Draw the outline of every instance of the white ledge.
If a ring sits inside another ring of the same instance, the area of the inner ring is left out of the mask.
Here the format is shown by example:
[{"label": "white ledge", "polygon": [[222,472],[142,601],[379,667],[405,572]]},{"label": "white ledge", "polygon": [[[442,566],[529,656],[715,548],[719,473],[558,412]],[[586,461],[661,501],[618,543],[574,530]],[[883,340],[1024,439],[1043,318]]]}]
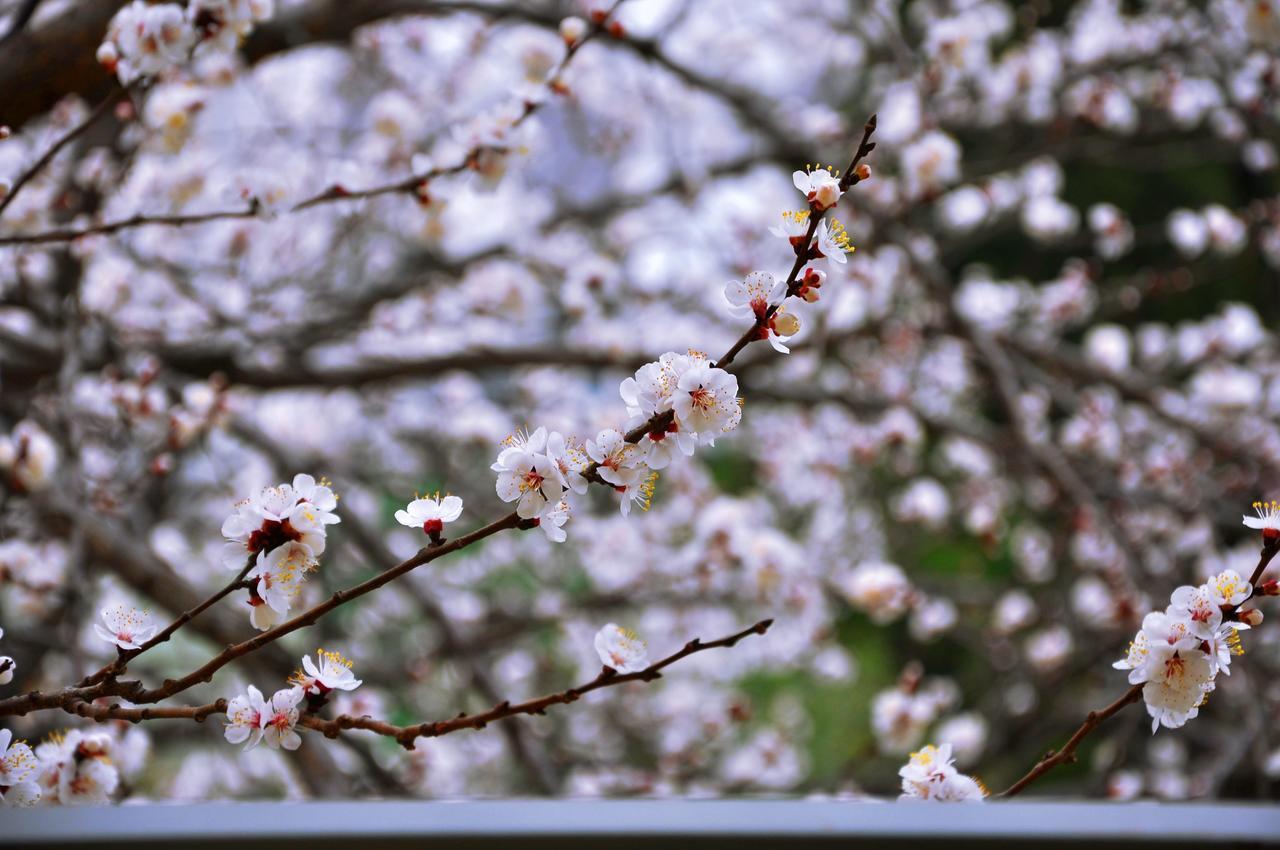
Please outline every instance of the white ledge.
[{"label": "white ledge", "polygon": [[511,839],[556,839],[556,846],[581,846],[588,840],[613,837],[610,847],[624,846],[615,839],[649,837],[654,843],[731,840],[737,848],[778,846],[781,839],[879,846],[941,839],[1039,841],[1050,839],[1093,846],[1158,841],[1162,847],[1280,841],[1280,806],[1249,804],[1072,803],[912,804],[770,798],[721,800],[541,800],[346,802],[277,802],[131,805],[111,807],[11,809],[0,811],[0,846],[190,846],[199,842],[249,841],[248,847],[267,840],[303,842],[309,847],[349,846],[356,839],[374,840],[371,848],[390,840],[418,839],[414,844],[512,846]]}]

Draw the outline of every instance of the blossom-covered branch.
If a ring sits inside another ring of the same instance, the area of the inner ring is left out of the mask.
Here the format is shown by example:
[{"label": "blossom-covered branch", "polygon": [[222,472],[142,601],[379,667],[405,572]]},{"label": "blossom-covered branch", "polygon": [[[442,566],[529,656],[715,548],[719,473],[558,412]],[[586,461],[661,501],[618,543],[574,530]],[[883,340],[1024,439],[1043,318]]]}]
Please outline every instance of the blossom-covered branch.
[{"label": "blossom-covered branch", "polygon": [[1263,513],[1263,544],[1258,564],[1246,583],[1234,572],[1225,572],[1201,588],[1184,587],[1175,592],[1168,612],[1149,614],[1131,646],[1127,657],[1115,666],[1131,670],[1132,687],[1105,708],[1089,712],[1084,722],[1060,749],[1048,753],[1030,771],[1002,793],[1002,797],[1014,797],[1058,765],[1076,762],[1076,749],[1091,732],[1129,704],[1146,700],[1153,719],[1153,731],[1161,724],[1176,728],[1195,716],[1213,688],[1213,678],[1219,671],[1228,675],[1232,655],[1241,654],[1239,631],[1261,622],[1261,611],[1240,611],[1242,604],[1259,595],[1276,595],[1276,581],[1261,585],[1264,572],[1280,548],[1280,520],[1273,502]]},{"label": "blossom-covered branch", "polygon": [[630,670],[634,663],[625,667],[630,672],[621,672],[609,663],[620,666],[616,660],[609,659],[600,674],[590,681],[567,690],[516,703],[505,701],[484,712],[476,714],[462,714],[449,720],[428,722],[407,726],[399,726],[372,718],[342,715],[329,720],[307,715],[300,723],[333,739],[345,730],[360,729],[393,738],[407,749],[413,749],[415,740],[422,737],[436,737],[465,729],[482,729],[491,722],[518,715],[542,715],[551,706],[573,703],[591,691],[637,681],[650,682],[661,677],[663,669],[690,655],[710,649],[734,647],[741,639],[754,634],[764,635],[773,620],[764,620],[744,630],[720,639],[704,642],[696,638],[688,642],[679,651],[640,669]]}]

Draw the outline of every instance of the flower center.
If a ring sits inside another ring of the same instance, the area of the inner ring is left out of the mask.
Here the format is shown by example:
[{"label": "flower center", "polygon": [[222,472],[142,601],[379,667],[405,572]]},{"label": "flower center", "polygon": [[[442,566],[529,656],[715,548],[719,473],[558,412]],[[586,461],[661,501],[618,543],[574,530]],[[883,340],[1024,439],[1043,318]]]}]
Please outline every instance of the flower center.
[{"label": "flower center", "polygon": [[260,528],[251,534],[246,544],[246,548],[251,552],[270,551],[287,542],[301,540],[302,534],[292,527],[288,520],[281,521],[265,520]]}]

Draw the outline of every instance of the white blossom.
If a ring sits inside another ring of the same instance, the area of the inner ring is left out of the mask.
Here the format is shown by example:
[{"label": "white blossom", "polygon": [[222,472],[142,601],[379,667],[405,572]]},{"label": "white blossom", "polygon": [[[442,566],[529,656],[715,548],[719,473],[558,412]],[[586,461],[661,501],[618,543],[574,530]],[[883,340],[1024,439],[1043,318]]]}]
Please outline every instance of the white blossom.
[{"label": "white blossom", "polygon": [[318,568],[312,549],[302,543],[290,541],[267,552],[259,552],[255,566],[247,575],[247,580],[256,581],[250,601],[253,612],[253,624],[261,630],[266,630],[276,623],[279,617],[288,613],[308,574]]},{"label": "white blossom", "polygon": [[42,790],[35,780],[39,766],[32,749],[24,742],[13,742],[12,731],[3,728],[0,732],[0,806],[30,806],[40,800]]},{"label": "white blossom", "polygon": [[96,635],[124,650],[137,649],[156,635],[158,628],[149,612],[122,605],[117,605],[104,609],[100,613],[103,623],[93,625]]},{"label": "white blossom", "polygon": [[714,443],[715,438],[736,427],[741,414],[737,397],[738,387],[737,378],[732,374],[708,364],[704,359],[698,359],[679,376],[671,403],[679,429],[695,434],[699,443]]},{"label": "white blossom", "polygon": [[793,173],[793,183],[802,193],[815,211],[822,212],[837,204],[842,194],[839,179],[831,169],[820,166],[811,170],[803,171],[798,170]]},{"label": "white blossom", "polygon": [[223,563],[228,569],[239,570],[245,566],[248,558],[261,555],[289,542],[296,542],[308,547],[314,556],[323,554],[326,543],[327,526],[341,521],[334,511],[338,499],[327,484],[319,483],[310,475],[298,474],[292,482],[262,489],[248,499],[237,504],[234,511],[223,523],[222,534],[229,542],[224,546]]},{"label": "white blossom", "polygon": [[67,805],[100,805],[109,801],[119,784],[119,774],[111,759],[112,741],[110,737],[100,733],[86,734],[74,729],[62,734],[55,734],[37,746],[34,751],[39,767],[38,782],[42,801]]},{"label": "white blossom", "polygon": [[268,710],[262,694],[256,687],[249,685],[246,694],[236,696],[229,701],[226,712],[227,720],[224,731],[224,738],[233,745],[246,742],[246,750],[256,746],[262,739],[263,719]]},{"label": "white blossom", "polygon": [[298,685],[305,693],[322,696],[334,690],[351,691],[362,685],[362,680],[356,679],[352,670],[352,662],[337,652],[318,649],[315,662],[309,655],[302,658],[302,670],[294,674],[290,681]]},{"label": "white blossom", "polygon": [[636,633],[613,623],[609,623],[602,627],[595,636],[595,648],[603,664],[621,674],[639,672],[649,666],[647,645]]},{"label": "white blossom", "polygon": [[732,280],[727,283],[725,289],[725,297],[730,306],[730,313],[737,318],[763,320],[769,308],[781,304],[786,294],[786,281],[778,281],[768,272],[754,271],[741,280]]},{"label": "white blossom", "polygon": [[417,498],[410,502],[405,509],[397,510],[394,516],[399,524],[413,528],[419,528],[425,533],[431,535],[440,535],[445,524],[457,520],[461,515],[463,508],[463,500],[456,496],[448,495],[442,498],[438,496],[431,498]]},{"label": "white blossom", "polygon": [[1243,522],[1246,527],[1262,531],[1264,538],[1275,538],[1280,537],[1280,503],[1275,500],[1267,502],[1255,502],[1253,506],[1258,516],[1254,517],[1244,516]]},{"label": "white blossom", "polygon": [[567,501],[562,499],[554,505],[550,505],[538,518],[538,524],[548,539],[553,542],[564,542],[567,538],[567,533],[563,527],[571,517],[571,508]]},{"label": "white blossom", "polygon": [[929,745],[911,754],[907,763],[899,771],[902,781],[902,793],[899,800],[920,800],[940,802],[980,802],[984,800],[987,792],[976,780],[955,770],[950,744],[944,744],[939,747]]},{"label": "white blossom", "polygon": [[539,515],[547,505],[559,501],[564,490],[557,467],[546,454],[547,434],[545,428],[540,428],[527,437],[515,436],[499,454],[491,469],[497,473],[496,490],[499,497],[505,502],[517,501],[517,513],[521,518],[530,519]]},{"label": "white blossom", "polygon": [[299,686],[279,690],[262,706],[261,717],[262,740],[272,749],[296,750],[302,741],[295,728],[300,715],[297,707],[305,694]]}]

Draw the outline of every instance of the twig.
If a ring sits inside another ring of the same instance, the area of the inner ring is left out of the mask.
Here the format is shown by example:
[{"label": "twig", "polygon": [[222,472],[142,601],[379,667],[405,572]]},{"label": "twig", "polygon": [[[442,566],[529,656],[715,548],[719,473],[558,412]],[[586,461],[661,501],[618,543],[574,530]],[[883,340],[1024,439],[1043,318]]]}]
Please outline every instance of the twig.
[{"label": "twig", "polygon": [[15,180],[7,195],[0,197],[0,215],[13,202],[20,190],[42,170],[61,150],[85,132],[108,110],[127,94],[128,88],[118,88],[97,105],[85,119],[60,138],[28,169]]},{"label": "twig", "polygon": [[300,721],[306,727],[321,732],[329,738],[336,738],[343,730],[362,729],[393,738],[406,749],[413,750],[418,737],[436,737],[465,729],[483,729],[488,723],[518,715],[541,715],[552,705],[572,703],[591,691],[635,681],[649,682],[661,677],[663,669],[690,655],[709,649],[734,646],[740,640],[753,634],[764,635],[774,621],[766,619],[738,633],[710,642],[703,642],[696,638],[688,642],[678,651],[640,671],[620,675],[613,668],[605,667],[592,681],[567,690],[518,703],[502,702],[485,712],[472,715],[462,714],[450,720],[429,722],[408,726],[399,726],[371,718],[342,715],[329,721],[309,715]]},{"label": "twig", "polygon": [[[840,192],[845,192],[859,181],[856,171],[859,164],[877,146],[870,140],[876,128],[877,116],[873,113],[865,124],[862,139],[849,165],[840,180]],[[796,295],[798,274],[811,259],[810,249],[819,224],[825,215],[824,213],[811,216],[804,242],[797,247],[797,256],[786,282],[786,297]],[[755,322],[714,365],[719,368],[724,368],[731,363],[740,351],[753,341],[760,339],[760,333],[777,313],[780,305],[772,305]]]},{"label": "twig", "polygon": [[255,564],[251,556],[249,561],[233,580],[221,589],[198,605],[184,612],[164,629],[135,649],[120,651],[116,659],[79,683],[79,687],[86,687],[108,679],[115,678],[125,671],[130,660],[146,652],[155,646],[166,641],[178,630],[220,600],[236,590],[246,586],[245,577]]}]

